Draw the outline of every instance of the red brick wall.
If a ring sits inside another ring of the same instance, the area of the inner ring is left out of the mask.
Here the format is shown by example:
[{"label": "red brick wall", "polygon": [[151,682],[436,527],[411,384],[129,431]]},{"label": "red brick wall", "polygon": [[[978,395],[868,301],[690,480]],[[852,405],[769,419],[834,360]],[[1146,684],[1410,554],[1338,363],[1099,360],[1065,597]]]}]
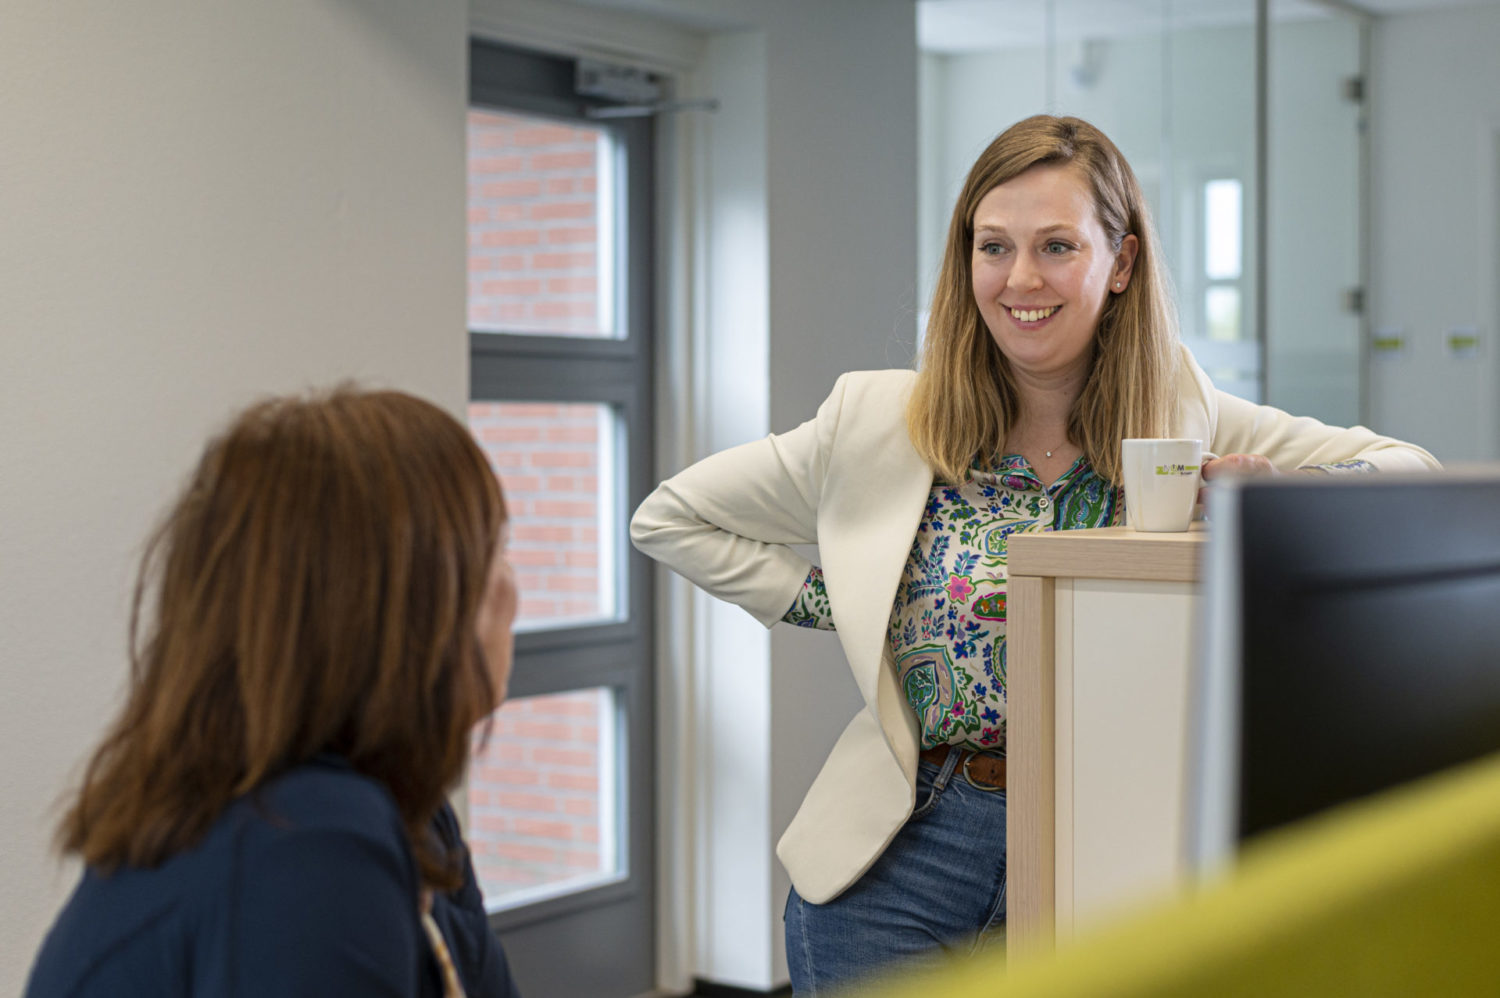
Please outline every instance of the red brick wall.
[{"label": "red brick wall", "polygon": [[[602,756],[601,729],[612,715],[612,701],[604,690],[511,700],[496,713],[489,745],[474,757],[469,776],[470,843],[481,885],[490,901],[502,900],[508,891],[613,871],[600,868],[610,859],[600,852],[601,825],[600,778],[613,763]],[[613,614],[612,597],[600,579],[599,489],[601,476],[600,423],[609,410],[599,405],[520,402],[474,402],[468,411],[471,428],[501,481],[510,517],[509,557],[516,566],[520,597],[518,627],[596,619]]]},{"label": "red brick wall", "polygon": [[477,875],[488,899],[499,900],[508,891],[605,872],[603,865],[614,866],[607,849],[601,853],[601,836],[611,825],[600,825],[600,779],[606,767],[613,769],[612,760],[603,757],[603,734],[614,707],[608,690],[589,690],[512,700],[496,713],[489,747],[475,752],[469,779],[469,837]]},{"label": "red brick wall", "polygon": [[468,133],[469,322],[472,330],[540,331],[560,335],[610,335],[608,316],[600,323],[598,164],[600,131],[509,114],[470,110]]},{"label": "red brick wall", "polygon": [[600,420],[609,411],[600,405],[511,402],[474,402],[469,409],[470,426],[500,478],[510,517],[510,559],[516,568],[521,598],[518,623],[523,627],[549,621],[604,617],[614,613],[611,595],[601,583],[599,546]]},{"label": "red brick wall", "polygon": [[[600,131],[512,114],[471,110],[469,118],[469,328],[483,332],[535,332],[574,336],[611,336],[612,317],[600,315],[601,269],[613,264],[601,255],[600,206]],[[492,901],[523,888],[613,871],[607,831],[614,826],[614,815],[601,815],[600,774],[613,771],[605,732],[615,709],[608,690],[587,690],[510,701],[496,713],[489,746],[477,749],[469,774],[469,837],[481,886]],[[614,615],[613,588],[601,580],[600,488],[610,495],[608,442],[609,410],[601,405],[548,403],[517,399],[473,402],[469,411],[470,425],[501,481],[510,514],[510,556],[521,593],[517,627],[561,626]]]}]

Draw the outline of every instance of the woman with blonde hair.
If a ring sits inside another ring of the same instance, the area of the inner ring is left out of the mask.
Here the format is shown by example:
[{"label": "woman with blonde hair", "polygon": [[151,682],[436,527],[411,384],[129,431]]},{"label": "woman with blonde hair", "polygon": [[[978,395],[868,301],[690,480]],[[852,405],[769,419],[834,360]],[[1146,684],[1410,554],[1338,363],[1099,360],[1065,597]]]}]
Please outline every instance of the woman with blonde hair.
[{"label": "woman with blonde hair", "polygon": [[[464,771],[474,728],[503,701],[509,675],[517,591],[504,551],[505,506],[495,476],[465,428],[438,407],[400,392],[340,390],[321,397],[276,399],[251,407],[211,444],[143,559],[131,624],[132,671],[125,707],[90,761],[58,831],[60,847],[85,862],[83,877],[40,950],[26,993],[30,998],[219,995],[514,996],[507,963],[492,933],[447,794]],[[148,594],[153,611],[137,639]]]},{"label": "woman with blonde hair", "polygon": [[[1204,477],[1309,469],[1336,472],[1435,467],[1429,453],[1359,428],[1339,429],[1219,393],[1180,343],[1160,252],[1138,182],[1116,147],[1098,129],[1076,118],[1035,116],[997,136],[973,166],[955,206],[919,370],[846,373],[812,419],[791,431],[712,455],[664,482],[638,509],[631,527],[635,545],[711,593],[743,607],[768,627],[778,621],[836,630],[866,707],[849,723],[777,847],[794,885],[786,905],[786,949],[796,995],[820,995],[895,960],[971,952],[999,937],[1005,918],[1006,551],[1010,534],[1122,523],[1120,446],[1127,437],[1194,437],[1218,455],[1204,465]],[[812,565],[792,545],[816,543],[820,564]]]}]

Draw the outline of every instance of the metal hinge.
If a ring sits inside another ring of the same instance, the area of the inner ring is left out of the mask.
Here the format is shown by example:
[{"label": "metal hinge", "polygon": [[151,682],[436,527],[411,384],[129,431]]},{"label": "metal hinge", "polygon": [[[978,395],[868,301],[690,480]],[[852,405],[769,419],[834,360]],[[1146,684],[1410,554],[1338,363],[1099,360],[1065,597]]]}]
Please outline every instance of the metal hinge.
[{"label": "metal hinge", "polygon": [[1356,103],[1364,103],[1366,87],[1364,77],[1357,75],[1345,78],[1342,84],[1342,95],[1346,100]]},{"label": "metal hinge", "polygon": [[1365,290],[1361,287],[1354,287],[1346,290],[1343,294],[1343,306],[1346,311],[1358,315],[1363,315],[1365,308]]},{"label": "metal hinge", "polygon": [[650,104],[662,100],[663,94],[660,78],[655,74],[638,68],[608,63],[592,59],[579,59],[576,65],[575,80],[575,92],[581,96],[593,97],[630,104]]},{"label": "metal hinge", "polygon": [[585,109],[585,116],[592,119],[634,118],[690,110],[717,111],[720,102],[711,98],[669,101],[663,99],[663,87],[659,75],[638,68],[613,64],[591,59],[579,59],[576,65],[575,91],[578,95],[619,102],[611,105]]}]

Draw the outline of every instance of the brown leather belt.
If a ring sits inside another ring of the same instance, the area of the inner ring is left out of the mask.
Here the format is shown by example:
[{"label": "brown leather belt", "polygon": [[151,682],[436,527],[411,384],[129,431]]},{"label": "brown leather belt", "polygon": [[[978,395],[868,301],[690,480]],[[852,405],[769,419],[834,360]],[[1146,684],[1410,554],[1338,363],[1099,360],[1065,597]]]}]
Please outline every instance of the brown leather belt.
[{"label": "brown leather belt", "polygon": [[979,789],[994,791],[1003,790],[1006,786],[1006,757],[979,753],[946,744],[923,750],[920,754],[921,759],[937,766],[942,767],[951,751],[963,752],[964,757],[959,767],[970,784]]}]

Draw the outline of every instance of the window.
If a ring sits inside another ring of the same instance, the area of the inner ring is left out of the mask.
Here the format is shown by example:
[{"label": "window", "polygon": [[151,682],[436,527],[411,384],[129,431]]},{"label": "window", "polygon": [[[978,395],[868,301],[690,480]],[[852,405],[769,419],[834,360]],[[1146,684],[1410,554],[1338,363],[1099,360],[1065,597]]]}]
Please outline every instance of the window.
[{"label": "window", "polygon": [[604,128],[487,109],[472,109],[469,114],[469,329],[495,333],[536,332],[554,335],[617,338],[622,335],[615,293],[615,137]]},{"label": "window", "polygon": [[618,711],[613,689],[595,688],[509,699],[496,714],[489,743],[477,746],[469,778],[469,835],[477,877],[491,908],[511,908],[619,879],[622,872],[615,802],[617,762],[615,721]]},{"label": "window", "polygon": [[[606,102],[577,93],[574,61],[476,40],[471,46],[468,230],[469,234],[470,426],[501,481],[511,516],[511,552],[521,592],[510,699],[494,715],[489,743],[476,746],[467,785],[470,846],[496,930],[526,940],[508,952],[522,992],[603,997],[649,992],[654,978],[653,794],[650,567],[627,543],[627,517],[651,485],[651,252],[652,128],[650,117],[593,119],[588,112]],[[578,938],[592,939],[590,960],[573,958]]]},{"label": "window", "polygon": [[500,476],[511,518],[510,557],[516,568],[521,595],[517,628],[523,631],[620,618],[625,608],[617,568],[622,548],[617,498],[624,485],[618,473],[623,451],[621,416],[613,406],[597,403],[472,401],[469,408],[469,424]]},{"label": "window", "polygon": [[1242,183],[1235,179],[1220,179],[1207,182],[1203,188],[1204,250],[1204,267],[1203,328],[1208,339],[1219,341],[1238,341],[1245,338],[1242,314]]}]

